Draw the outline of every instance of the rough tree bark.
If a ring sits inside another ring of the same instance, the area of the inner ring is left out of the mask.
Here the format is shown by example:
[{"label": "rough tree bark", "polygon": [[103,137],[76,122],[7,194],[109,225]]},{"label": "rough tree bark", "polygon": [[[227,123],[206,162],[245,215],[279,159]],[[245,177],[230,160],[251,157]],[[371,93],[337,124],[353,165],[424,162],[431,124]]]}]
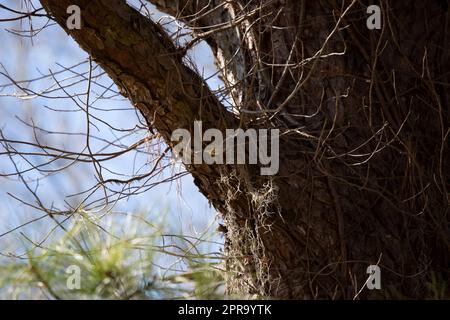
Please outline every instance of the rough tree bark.
[{"label": "rough tree bark", "polygon": [[[379,2],[323,0],[318,1],[270,0],[255,1],[181,0],[148,0],[161,10],[183,22],[211,46],[233,103],[233,111],[224,107],[198,75],[183,63],[184,48],[177,48],[164,30],[121,0],[40,0],[45,9],[109,75],[144,116],[150,128],[156,129],[170,146],[170,134],[177,128],[193,129],[194,120],[202,120],[205,128],[278,128],[283,132],[280,144],[280,172],[274,177],[260,176],[257,166],[237,165],[186,165],[199,189],[222,215],[225,225],[229,293],[286,298],[353,298],[364,285],[367,265],[378,264],[382,271],[382,291],[362,291],[359,297],[423,297],[431,279],[447,280],[450,275],[450,212],[448,144],[450,103],[448,91],[450,84],[450,36],[448,1],[437,0],[419,1],[400,0]],[[380,4],[383,13],[381,30],[368,30],[366,7],[371,4]],[[82,29],[66,30],[67,6],[77,4],[82,10]]]}]

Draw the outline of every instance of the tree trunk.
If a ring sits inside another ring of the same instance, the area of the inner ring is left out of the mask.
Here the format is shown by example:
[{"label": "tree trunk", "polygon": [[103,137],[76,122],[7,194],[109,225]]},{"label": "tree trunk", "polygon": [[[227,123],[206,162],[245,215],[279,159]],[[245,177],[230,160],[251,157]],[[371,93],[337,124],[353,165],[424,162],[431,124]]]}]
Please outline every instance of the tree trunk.
[{"label": "tree trunk", "polygon": [[[163,29],[134,10],[123,1],[89,0],[40,0],[44,7],[62,27],[66,29],[67,7],[73,3],[81,7],[83,27],[79,30],[66,30],[106,71],[144,116],[151,128],[155,128],[171,147],[170,135],[177,128],[193,129],[194,120],[202,120],[204,128],[277,128],[281,130],[279,174],[272,176],[261,176],[257,165],[186,165],[200,190],[221,214],[226,226],[227,282],[229,293],[291,299],[375,297],[416,298],[425,296],[430,284],[448,279],[450,275],[450,212],[448,144],[450,105],[448,89],[450,85],[450,36],[448,1],[434,0],[412,2],[407,0],[381,1],[382,30],[369,30],[365,24],[368,18],[366,1],[301,1],[291,0],[251,1],[185,0],[181,1],[159,0],[150,1],[188,26],[211,46],[233,105],[233,111],[227,110],[199,76],[182,63],[184,51],[177,48]],[[382,290],[362,290],[368,277],[367,266],[375,264],[381,267]]]}]

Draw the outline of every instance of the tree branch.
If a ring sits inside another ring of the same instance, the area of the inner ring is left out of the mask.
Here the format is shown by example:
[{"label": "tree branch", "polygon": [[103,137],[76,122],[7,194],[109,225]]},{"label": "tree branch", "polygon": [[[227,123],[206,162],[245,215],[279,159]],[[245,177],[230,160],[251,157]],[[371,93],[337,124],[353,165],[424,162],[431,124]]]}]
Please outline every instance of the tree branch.
[{"label": "tree branch", "polygon": [[[145,17],[122,1],[100,0],[96,1],[82,0],[40,0],[43,6],[75,41],[104,69],[124,93],[144,115],[152,127],[156,128],[169,144],[172,131],[179,128],[191,129],[194,120],[202,120],[205,128],[210,126],[221,129],[234,126],[236,119],[218,100],[199,76],[183,64],[182,58],[170,39],[161,27]],[[82,10],[82,29],[68,30],[66,26],[67,15],[66,10],[69,5],[78,5]]]},{"label": "tree branch", "polygon": [[[194,31],[197,36],[203,39],[208,43],[212,50],[223,79],[230,91],[234,106],[238,109],[241,104],[246,104],[245,90],[248,74],[255,62],[252,52],[249,48],[254,46],[251,34],[251,30],[245,30],[244,26],[249,26],[251,22],[242,23],[250,18],[252,14],[245,11],[252,11],[239,1],[228,2],[217,0],[146,0],[155,5],[157,9],[174,17],[185,24]],[[253,14],[257,11],[253,10]]]},{"label": "tree branch", "polygon": [[[181,128],[193,132],[194,120],[202,120],[204,129],[215,128],[221,130],[238,127],[238,122],[234,115],[226,109],[209,89],[202,78],[183,64],[181,55],[163,29],[120,0],[39,0],[47,12],[53,16],[58,23],[108,74],[122,91],[143,114],[149,126],[156,129],[169,145],[174,146],[170,138],[174,130]],[[229,174],[230,166],[198,164],[186,166],[200,190],[220,212],[224,202],[224,192],[211,187],[213,183],[223,175]],[[69,5],[76,5],[81,8],[82,18],[82,26],[80,30],[68,30],[66,24],[68,16],[66,10]]]}]

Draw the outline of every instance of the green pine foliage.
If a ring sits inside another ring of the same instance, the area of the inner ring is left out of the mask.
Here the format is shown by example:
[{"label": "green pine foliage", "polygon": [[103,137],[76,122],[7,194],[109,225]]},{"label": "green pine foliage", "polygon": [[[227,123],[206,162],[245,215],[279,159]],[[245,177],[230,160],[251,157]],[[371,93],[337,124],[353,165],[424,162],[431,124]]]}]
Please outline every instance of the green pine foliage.
[{"label": "green pine foliage", "polygon": [[220,253],[209,253],[214,245],[208,238],[213,234],[208,231],[200,238],[164,234],[163,229],[168,224],[161,220],[156,225],[137,215],[121,215],[106,219],[108,223],[101,223],[103,218],[95,218],[87,212],[82,211],[75,214],[67,227],[61,226],[63,230],[60,235],[40,244],[26,238],[31,247],[23,257],[11,256],[0,260],[0,297],[12,299],[198,299],[223,299],[223,261]]}]

